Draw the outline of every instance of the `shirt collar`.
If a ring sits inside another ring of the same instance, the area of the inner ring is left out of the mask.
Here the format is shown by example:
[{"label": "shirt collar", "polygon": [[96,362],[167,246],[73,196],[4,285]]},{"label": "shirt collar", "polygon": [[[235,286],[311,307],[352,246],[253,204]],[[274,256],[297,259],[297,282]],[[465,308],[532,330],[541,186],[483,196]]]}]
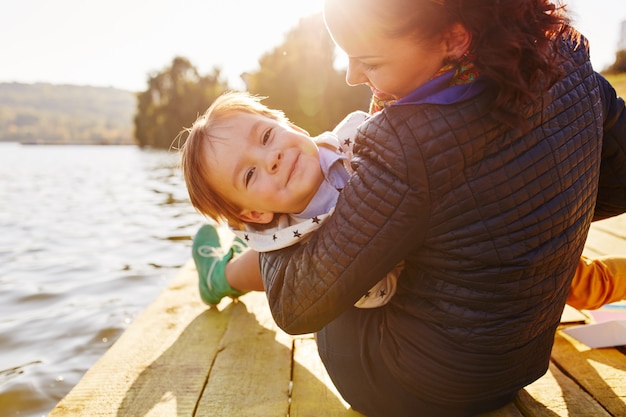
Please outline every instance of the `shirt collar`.
[{"label": "shirt collar", "polygon": [[344,166],[343,163],[345,156],[323,146],[319,146],[320,164],[324,176],[324,180],[313,198],[304,210],[300,213],[291,215],[294,219],[308,219],[323,214],[328,213],[335,205],[341,189],[345,186],[350,176]]},{"label": "shirt collar", "polygon": [[487,86],[485,79],[480,77],[470,82],[462,84],[450,85],[455,75],[455,70],[449,70],[441,75],[432,79],[416,89],[404,97],[395,102],[394,105],[415,104],[451,104],[467,100],[476,96],[485,90]]}]

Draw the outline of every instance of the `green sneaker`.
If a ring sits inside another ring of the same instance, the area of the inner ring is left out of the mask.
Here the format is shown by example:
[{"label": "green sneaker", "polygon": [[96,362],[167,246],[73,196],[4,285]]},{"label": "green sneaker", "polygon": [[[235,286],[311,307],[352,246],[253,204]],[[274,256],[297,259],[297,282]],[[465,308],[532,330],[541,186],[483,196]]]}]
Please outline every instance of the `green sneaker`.
[{"label": "green sneaker", "polygon": [[199,292],[204,303],[211,306],[217,305],[223,297],[228,296],[232,298],[236,298],[246,293],[235,290],[231,287],[226,280],[225,273],[225,266],[232,259],[234,255],[242,252],[246,247],[245,243],[236,237],[231,247],[226,253],[222,247],[217,230],[211,225],[204,225],[199,230],[193,240],[193,258],[198,272],[199,280]]}]

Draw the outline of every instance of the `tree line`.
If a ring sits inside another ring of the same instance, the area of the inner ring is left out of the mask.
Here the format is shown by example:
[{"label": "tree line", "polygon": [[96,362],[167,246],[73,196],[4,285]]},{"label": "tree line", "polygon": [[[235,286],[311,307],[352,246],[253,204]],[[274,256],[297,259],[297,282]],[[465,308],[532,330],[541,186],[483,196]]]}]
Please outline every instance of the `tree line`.
[{"label": "tree line", "polygon": [[[349,87],[345,82],[345,71],[334,68],[335,47],[324,26],[321,14],[300,19],[299,25],[287,33],[283,43],[261,57],[259,61],[259,70],[241,75],[250,93],[267,97],[264,103],[270,107],[283,110],[290,120],[315,135],[332,128],[348,113],[356,109],[367,110],[371,94],[367,86]],[[149,77],[147,90],[138,94],[138,104],[135,120],[135,139],[139,145],[160,148],[180,147],[185,136],[178,137],[181,130],[190,126],[199,114],[203,113],[218,95],[231,89],[217,67],[210,74],[201,75],[188,59],[177,56],[168,67]],[[602,73],[614,82],[618,92],[623,89],[626,66],[626,51],[617,51],[615,62]]]},{"label": "tree line", "polygon": [[[168,149],[179,147],[186,136],[178,134],[194,122],[221,93],[232,89],[218,67],[202,75],[187,58],[176,57],[163,70],[148,75],[147,90],[137,93],[109,88],[67,85],[0,83],[0,141],[28,143],[136,144],[143,147]],[[259,60],[259,69],[242,75],[249,93],[267,97],[264,103],[271,107],[283,110],[290,120],[315,135],[332,128],[349,112],[358,109],[367,110],[371,93],[366,86],[350,87],[345,84],[345,70],[334,68],[335,47],[324,26],[322,16],[318,14],[301,20],[297,26],[286,34],[283,43],[263,55]],[[626,51],[617,51],[615,63],[603,71],[622,96],[626,95]]]},{"label": "tree line", "polygon": [[[258,70],[242,75],[248,92],[268,98],[262,102],[270,107],[282,110],[291,121],[315,135],[333,128],[347,113],[358,109],[367,110],[371,94],[368,87],[349,87],[345,82],[345,71],[334,68],[334,45],[324,26],[321,13],[300,20],[299,25],[287,33],[283,43],[260,58]],[[149,77],[147,90],[139,93],[137,97],[137,110],[134,121],[136,141],[141,147],[168,148],[181,146],[184,136],[178,137],[181,130],[190,126],[199,114],[203,113],[220,94],[231,89],[218,68],[214,68],[208,75],[201,75],[191,62],[183,57],[176,57],[169,66]]]},{"label": "tree line", "polygon": [[112,88],[66,85],[56,85],[45,83],[28,84],[18,83],[0,83],[0,142],[14,142],[30,144],[88,144],[101,145],[120,144],[125,145],[134,144],[132,116],[136,107],[136,99],[132,92]]},{"label": "tree line", "polygon": [[626,50],[620,50],[616,52],[616,57],[614,63],[604,72],[607,74],[621,74],[626,73]]}]

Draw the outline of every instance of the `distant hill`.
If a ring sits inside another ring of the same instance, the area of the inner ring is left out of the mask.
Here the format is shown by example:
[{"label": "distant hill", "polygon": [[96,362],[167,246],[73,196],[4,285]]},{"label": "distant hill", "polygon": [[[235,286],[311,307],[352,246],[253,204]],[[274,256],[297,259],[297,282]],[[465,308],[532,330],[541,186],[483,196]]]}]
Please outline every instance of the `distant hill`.
[{"label": "distant hill", "polygon": [[0,83],[0,142],[16,142],[34,144],[134,144],[133,131],[133,118],[137,107],[135,94],[131,92],[112,88],[68,85],[7,83]]}]

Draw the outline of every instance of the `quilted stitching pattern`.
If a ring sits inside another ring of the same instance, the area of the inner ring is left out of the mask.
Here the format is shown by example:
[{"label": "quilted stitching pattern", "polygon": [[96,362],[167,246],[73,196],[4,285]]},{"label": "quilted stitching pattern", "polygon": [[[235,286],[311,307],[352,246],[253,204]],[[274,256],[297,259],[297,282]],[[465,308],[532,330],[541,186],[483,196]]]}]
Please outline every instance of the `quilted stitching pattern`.
[{"label": "quilted stitching pattern", "polygon": [[623,99],[616,97],[614,90],[603,77],[598,76],[602,89],[606,118],[604,125],[604,134],[602,152],[602,167],[599,184],[598,198],[594,221],[620,214],[626,211],[626,112]]},{"label": "quilted stitching pattern", "polygon": [[[278,324],[291,334],[317,331],[355,302],[361,294],[403,258],[406,262],[397,293],[383,313],[386,329],[381,348],[396,376],[419,395],[437,399],[444,393],[446,403],[517,390],[545,372],[555,329],[558,323],[573,272],[583,247],[596,203],[604,119],[607,109],[601,101],[600,87],[583,48],[578,50],[577,62],[566,66],[567,76],[527,110],[534,127],[528,134],[504,128],[489,116],[490,94],[472,101],[449,106],[417,105],[392,107],[371,118],[360,130],[355,149],[355,175],[339,199],[335,214],[306,245],[263,255],[261,264],[272,311]],[[614,138],[606,153],[624,155],[624,115],[613,124]],[[526,358],[537,358],[530,365]]]}]

